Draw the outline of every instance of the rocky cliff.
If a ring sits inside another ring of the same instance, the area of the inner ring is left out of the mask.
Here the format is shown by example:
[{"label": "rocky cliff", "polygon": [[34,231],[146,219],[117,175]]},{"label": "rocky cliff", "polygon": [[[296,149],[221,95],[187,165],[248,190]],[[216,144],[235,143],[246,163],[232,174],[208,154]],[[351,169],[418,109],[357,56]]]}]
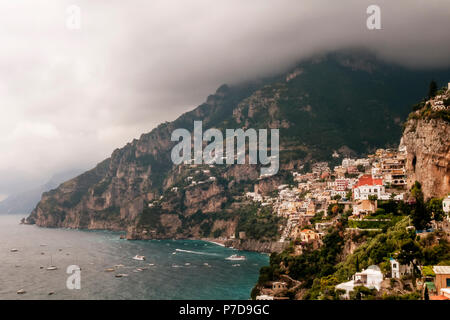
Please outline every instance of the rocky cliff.
[{"label": "rocky cliff", "polygon": [[406,168],[408,172],[408,184],[410,188],[416,180],[422,184],[422,189],[425,198],[436,197],[442,197],[446,195],[450,192],[450,126],[449,122],[443,119],[435,118],[411,117],[406,123],[401,143],[407,149],[407,159]]}]

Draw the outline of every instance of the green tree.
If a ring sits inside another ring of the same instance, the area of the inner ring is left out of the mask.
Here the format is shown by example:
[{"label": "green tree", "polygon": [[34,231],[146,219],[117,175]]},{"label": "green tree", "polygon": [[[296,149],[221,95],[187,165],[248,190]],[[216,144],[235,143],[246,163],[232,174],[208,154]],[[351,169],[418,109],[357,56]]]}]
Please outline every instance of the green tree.
[{"label": "green tree", "polygon": [[366,299],[372,299],[375,297],[376,293],[376,289],[370,289],[364,286],[356,286],[352,292],[350,294],[350,299],[353,300],[361,300],[365,298]]},{"label": "green tree", "polygon": [[410,191],[412,196],[417,200],[423,200],[423,194],[421,189],[421,185],[420,182],[416,181],[415,182]]},{"label": "green tree", "polygon": [[346,194],[346,199],[351,199],[352,197],[352,191],[348,191]]},{"label": "green tree", "polygon": [[414,226],[417,230],[422,230],[427,229],[431,220],[431,213],[426,207],[424,203],[424,198],[420,183],[416,181],[410,191],[412,196],[415,198],[415,202],[410,213],[411,215],[412,222]]},{"label": "green tree", "polygon": [[433,80],[432,80],[429,85],[429,88],[428,97],[431,98],[435,97],[438,89],[437,83]]},{"label": "green tree", "polygon": [[444,105],[446,106],[450,106],[450,97],[448,98],[443,100]]},{"label": "green tree", "polygon": [[407,265],[412,264],[414,269],[415,270],[417,262],[422,259],[422,253],[421,248],[416,242],[411,239],[406,240],[403,244],[402,244],[400,253],[399,254],[397,258],[398,261],[402,264]]},{"label": "green tree", "polygon": [[426,208],[429,212],[433,219],[437,221],[442,221],[444,216],[444,213],[442,205],[442,199],[434,198],[433,198],[429,200],[426,206]]}]

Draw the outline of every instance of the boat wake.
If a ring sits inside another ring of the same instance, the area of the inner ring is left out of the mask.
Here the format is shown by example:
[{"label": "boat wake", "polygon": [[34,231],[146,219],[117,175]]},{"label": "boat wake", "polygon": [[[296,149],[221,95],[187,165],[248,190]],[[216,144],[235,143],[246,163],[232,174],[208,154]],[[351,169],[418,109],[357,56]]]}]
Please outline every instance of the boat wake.
[{"label": "boat wake", "polygon": [[195,254],[202,255],[217,256],[217,254],[211,253],[207,253],[195,251],[179,249],[176,249],[177,252],[181,252]]}]

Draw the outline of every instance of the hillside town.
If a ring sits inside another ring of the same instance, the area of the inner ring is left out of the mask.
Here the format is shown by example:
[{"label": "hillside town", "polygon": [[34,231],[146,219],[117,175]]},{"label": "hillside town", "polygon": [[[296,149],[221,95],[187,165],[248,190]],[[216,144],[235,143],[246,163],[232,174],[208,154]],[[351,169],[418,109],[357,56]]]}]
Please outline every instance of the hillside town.
[{"label": "hillside town", "polygon": [[[254,201],[260,202],[262,206],[272,205],[275,214],[286,219],[286,224],[281,233],[280,242],[291,242],[295,245],[293,255],[301,255],[304,250],[316,249],[322,246],[324,237],[330,229],[339,222],[338,212],[349,212],[347,233],[368,232],[383,232],[383,223],[388,223],[391,219],[384,209],[378,207],[379,202],[413,202],[408,193],[408,176],[405,166],[407,150],[401,145],[398,149],[378,149],[375,153],[359,159],[344,158],[340,165],[330,168],[326,162],[316,163],[308,173],[292,172],[294,185],[279,185],[276,197],[264,197],[257,191],[245,194]],[[365,269],[355,273],[348,282],[340,283],[334,288],[341,291],[341,298],[349,300],[352,291],[358,286],[362,286],[379,291],[384,284],[385,276],[377,265],[371,265]],[[427,289],[430,299],[441,300],[450,299],[450,266],[433,266],[431,272],[433,276],[423,280],[420,284]],[[285,292],[289,286],[295,285],[291,280],[274,282],[271,288],[263,291],[256,299],[284,299],[280,292]],[[390,261],[391,270],[390,279],[399,279],[412,274],[412,264],[403,265],[391,256]],[[442,200],[442,209],[445,214],[444,223],[450,222],[450,194]],[[411,224],[407,228],[413,230],[419,237],[425,236],[437,228],[435,222],[432,228],[425,230],[415,230]]]},{"label": "hillside town", "polygon": [[435,111],[440,111],[449,110],[450,106],[449,104],[450,92],[450,83],[448,83],[448,90],[445,92],[441,92],[433,97],[432,97],[425,103],[428,104]]},{"label": "hillside town", "polygon": [[[277,215],[288,219],[279,242],[288,241],[298,237],[306,239],[306,242],[319,242],[326,228],[334,223],[333,212],[338,206],[342,206],[344,211],[351,209],[352,213],[351,219],[360,220],[365,219],[368,215],[377,211],[377,200],[405,200],[406,194],[407,179],[405,166],[406,150],[378,149],[376,153],[360,159],[343,158],[342,164],[330,169],[327,162],[320,162],[313,165],[312,171],[304,174],[293,172],[295,186],[279,185],[277,197],[264,197],[256,191],[247,193],[246,196],[257,202],[261,202],[262,206],[272,204]],[[315,223],[314,231],[306,228],[311,225],[311,219],[320,217],[322,222]]]}]

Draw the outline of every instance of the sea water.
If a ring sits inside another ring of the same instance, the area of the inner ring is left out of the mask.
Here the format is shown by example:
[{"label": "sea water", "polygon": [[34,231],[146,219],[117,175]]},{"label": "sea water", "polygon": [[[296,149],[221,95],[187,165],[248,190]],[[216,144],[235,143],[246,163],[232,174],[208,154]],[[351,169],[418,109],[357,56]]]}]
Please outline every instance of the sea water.
[{"label": "sea water", "polygon": [[[251,290],[258,278],[259,269],[270,261],[266,254],[239,251],[203,241],[189,240],[164,240],[136,241],[120,240],[120,233],[105,231],[87,231],[44,228],[28,225],[19,225],[21,215],[0,215],[0,299],[249,299]],[[80,266],[81,289],[68,289],[66,283],[71,274],[66,274],[67,268],[72,265]],[[230,261],[224,259],[233,254],[245,255],[247,259],[243,261]],[[147,258],[143,262],[131,259],[136,255],[142,255]],[[46,270],[51,265],[57,266],[58,270]],[[27,292],[23,294],[16,294],[21,289]],[[114,268],[112,273],[104,270]],[[119,278],[117,274],[128,275]],[[17,252],[10,251],[17,248]]]}]

